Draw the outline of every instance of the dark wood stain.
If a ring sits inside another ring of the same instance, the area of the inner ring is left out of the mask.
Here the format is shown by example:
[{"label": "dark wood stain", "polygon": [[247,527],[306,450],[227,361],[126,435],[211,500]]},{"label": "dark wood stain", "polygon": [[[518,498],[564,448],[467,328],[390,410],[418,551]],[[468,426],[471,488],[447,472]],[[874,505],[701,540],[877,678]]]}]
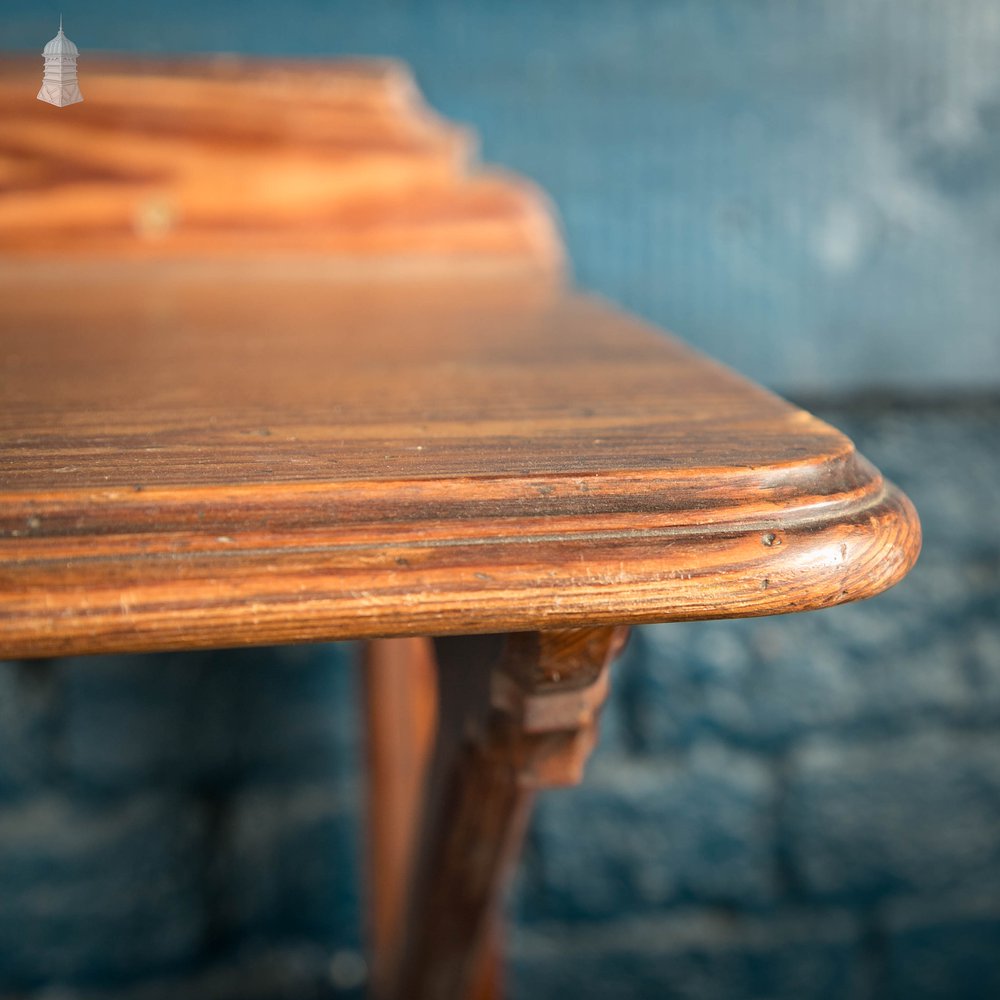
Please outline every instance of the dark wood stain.
[{"label": "dark wood stain", "polygon": [[[476,169],[468,137],[427,110],[403,67],[378,61],[334,64],[234,60],[93,61],[85,101],[67,114],[21,97],[39,65],[22,57],[0,67],[0,105],[6,113],[0,156],[10,184],[0,197],[0,640],[8,657],[373,637],[510,631],[789,612],[870,596],[901,578],[917,556],[920,529],[910,504],[836,430],[601,301],[575,293],[560,280],[561,251],[547,204],[531,184]],[[153,194],[177,207],[149,229],[135,223],[134,178],[88,188],[94,171],[164,174]]]},{"label": "dark wood stain", "polygon": [[315,280],[163,277],[85,283],[63,278],[8,284],[1,326],[0,632],[8,656],[120,649],[157,649],[405,634],[439,634],[782,613],[870,596],[899,579],[916,558],[920,534],[911,506],[837,431],[605,304],[547,283],[483,278],[465,282],[325,283]]},{"label": "dark wood stain", "polygon": [[497,899],[514,863],[535,788],[579,781],[607,686],[608,668],[631,623],[778,614],[870,597],[902,578],[917,557],[921,535],[912,505],[834,429],[609,305],[565,287],[558,231],[544,196],[528,182],[476,168],[471,138],[424,107],[404,66],[375,61],[330,64],[220,58],[89,62],[84,102],[67,113],[24,98],[37,84],[37,58],[0,62],[0,655],[11,658],[362,638],[508,633],[500,664],[444,661],[419,639],[370,644],[368,658],[371,789],[370,885],[374,996],[445,999],[500,996]]}]

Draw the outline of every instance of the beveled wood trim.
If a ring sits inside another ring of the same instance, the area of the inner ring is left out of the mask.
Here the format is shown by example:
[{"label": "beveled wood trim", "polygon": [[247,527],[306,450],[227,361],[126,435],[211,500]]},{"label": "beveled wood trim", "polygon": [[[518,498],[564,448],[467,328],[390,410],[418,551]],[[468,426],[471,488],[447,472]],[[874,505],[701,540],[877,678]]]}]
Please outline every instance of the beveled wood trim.
[{"label": "beveled wood trim", "polygon": [[358,264],[402,260],[430,269],[452,269],[477,261],[557,271],[564,260],[561,241],[548,200],[531,181],[475,166],[476,137],[468,130],[445,121],[426,106],[406,65],[389,59],[285,60],[243,56],[135,57],[83,52],[79,68],[84,100],[70,109],[51,109],[32,99],[41,77],[41,59],[23,54],[4,54],[0,61],[0,164],[5,182],[0,193],[0,257],[48,267],[53,260],[156,261],[319,257]]},{"label": "beveled wood trim", "polygon": [[[128,532],[126,513],[116,512],[117,531],[4,539],[0,572],[0,649],[11,658],[117,651],[171,649],[401,635],[451,634],[763,615],[809,610],[872,596],[901,579],[917,559],[920,527],[911,503],[897,490],[874,475],[867,489],[843,499],[819,498],[812,508],[803,498],[791,509],[768,508],[697,525],[688,514],[649,511],[578,517],[539,512],[535,517],[464,520],[432,506],[424,509],[436,524],[378,521],[332,529],[313,528],[222,536],[171,525],[168,533]],[[528,480],[526,497],[539,496]]]}]

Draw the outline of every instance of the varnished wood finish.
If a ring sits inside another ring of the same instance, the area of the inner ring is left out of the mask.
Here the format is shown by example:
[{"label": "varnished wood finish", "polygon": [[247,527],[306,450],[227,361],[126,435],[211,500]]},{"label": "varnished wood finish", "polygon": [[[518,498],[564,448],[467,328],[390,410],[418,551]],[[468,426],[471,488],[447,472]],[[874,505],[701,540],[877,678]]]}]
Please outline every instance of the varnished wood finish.
[{"label": "varnished wood finish", "polygon": [[312,278],[259,277],[253,285],[215,275],[168,277],[160,271],[146,280],[21,279],[0,287],[0,441],[0,644],[11,657],[391,635],[510,631],[592,624],[771,614],[819,607],[873,595],[899,579],[917,556],[919,529],[912,508],[837,431],[615,309],[546,284],[489,280],[331,285]]},{"label": "varnished wood finish", "polygon": [[502,173],[472,169],[473,135],[436,117],[423,103],[405,66],[385,60],[342,62],[277,61],[233,57],[130,60],[84,55],[85,102],[60,112],[33,99],[41,74],[41,59],[23,56],[0,58],[0,253],[36,259],[185,258],[321,256],[328,263],[383,263],[391,258],[454,266],[472,261],[552,268],[561,262],[560,242],[544,197],[532,183]]},{"label": "varnished wood finish", "polygon": [[627,628],[607,627],[511,635],[502,659],[493,672],[493,686],[485,722],[468,736],[456,759],[438,811],[429,826],[429,850],[415,876],[403,959],[394,986],[385,996],[394,1000],[455,1000],[470,995],[482,949],[488,943],[503,890],[517,856],[535,790],[577,782],[595,737],[597,714],[606,696],[608,668],[626,640]]},{"label": "varnished wood finish", "polygon": [[393,959],[399,952],[406,884],[414,864],[413,851],[419,835],[426,777],[436,730],[437,701],[434,653],[430,639],[413,638],[375,640],[365,645],[364,670],[368,754],[367,893],[369,903],[370,980],[374,996],[383,995],[393,974]]},{"label": "varnished wood finish", "polygon": [[469,138],[426,111],[405,71],[390,63],[306,64],[231,59],[129,62],[89,59],[85,103],[61,110],[21,97],[38,74],[37,58],[0,63],[0,526],[0,644],[7,656],[33,656],[376,636],[486,632],[785,612],[869,596],[900,578],[916,556],[920,536],[913,510],[836,431],[618,312],[560,287],[558,237],[543,197],[518,179],[493,180],[469,168]]},{"label": "varnished wood finish", "polygon": [[[84,104],[58,111],[34,100],[40,59],[0,59],[0,617],[0,656],[24,657],[368,637],[514,632],[488,694],[471,665],[449,678],[438,661],[440,724],[436,738],[427,839],[418,853],[409,842],[430,724],[428,646],[414,639],[370,650],[375,992],[393,1000],[486,1000],[496,992],[495,962],[488,952],[498,894],[516,851],[533,788],[578,781],[624,623],[784,613],[867,597],[898,581],[917,557],[920,530],[912,507],[838,432],[613,308],[562,287],[559,235],[544,197],[527,181],[474,168],[470,136],[430,114],[403,68],[381,61],[331,65],[233,59],[127,62],[86,57]],[[471,705],[482,724],[443,786],[436,783]]]}]

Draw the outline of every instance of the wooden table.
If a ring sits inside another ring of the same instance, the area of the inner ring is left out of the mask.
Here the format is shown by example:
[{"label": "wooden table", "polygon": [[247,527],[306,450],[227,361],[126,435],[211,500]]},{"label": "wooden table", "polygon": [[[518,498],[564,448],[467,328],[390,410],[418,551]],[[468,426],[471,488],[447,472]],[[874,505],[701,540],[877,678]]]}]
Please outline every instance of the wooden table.
[{"label": "wooden table", "polygon": [[[1,158],[15,187],[0,195],[0,654],[25,657],[367,638],[371,770],[370,863],[375,988],[381,997],[445,998],[497,996],[495,908],[536,788],[579,781],[613,660],[630,624],[786,613],[872,596],[902,578],[919,552],[919,527],[911,505],[836,430],[605,303],[572,290],[562,276],[559,238],[544,199],[529,183],[472,169],[467,137],[424,110],[404,71],[390,64],[100,63],[80,65],[85,103],[63,111],[20,101],[34,64],[7,61],[0,76]],[[486,636],[437,644],[419,637]]]}]

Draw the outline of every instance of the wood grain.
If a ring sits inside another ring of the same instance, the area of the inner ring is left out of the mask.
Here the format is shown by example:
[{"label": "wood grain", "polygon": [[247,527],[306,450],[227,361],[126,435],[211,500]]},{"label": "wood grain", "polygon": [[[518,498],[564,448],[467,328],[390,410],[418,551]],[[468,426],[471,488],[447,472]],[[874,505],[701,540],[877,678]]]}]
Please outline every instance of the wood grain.
[{"label": "wood grain", "polygon": [[425,106],[405,66],[386,60],[323,62],[266,60],[229,56],[176,59],[118,59],[85,55],[79,66],[87,100],[69,110],[48,108],[33,99],[40,78],[41,59],[17,55],[0,60],[0,256],[40,259],[125,259],[310,257],[376,266],[393,257],[448,268],[486,260],[515,267],[558,268],[562,258],[560,241],[544,196],[530,181],[474,167],[475,140],[470,132],[443,121]]},{"label": "wood grain", "polygon": [[367,824],[366,853],[370,990],[375,997],[384,995],[394,973],[394,960],[399,956],[406,883],[414,864],[414,852],[419,836],[426,779],[437,727],[436,666],[432,642],[425,638],[378,639],[365,644],[364,671],[367,760]]},{"label": "wood grain", "polygon": [[[222,59],[82,62],[87,100],[66,112],[34,101],[39,59],[0,60],[0,618],[0,657],[27,657],[389,636],[514,633],[487,697],[488,665],[451,676],[439,657],[437,707],[428,696],[429,646],[416,640],[370,647],[374,989],[378,996],[435,998],[496,995],[495,900],[514,859],[533,788],[579,780],[612,657],[629,623],[785,613],[867,597],[898,581],[917,557],[920,529],[913,508],[838,432],[618,310],[563,287],[559,235],[546,199],[530,182],[475,168],[472,137],[428,112],[405,69],[389,62],[310,63]],[[431,835],[415,850],[415,798],[436,706],[440,719],[430,772]],[[463,732],[469,698],[484,712],[482,735],[460,753],[453,781],[441,783],[450,742]]]},{"label": "wood grain", "polygon": [[470,137],[427,111],[404,68],[379,61],[338,64],[212,59],[143,62],[88,59],[85,103],[58,110],[22,96],[37,83],[38,60],[22,58],[0,63],[0,550],[0,643],[5,656],[180,648],[361,637],[515,631],[581,625],[780,613],[870,596],[899,579],[916,558],[920,532],[912,508],[836,431],[622,313],[562,287],[558,234],[544,197],[528,183],[473,170]]},{"label": "wood grain", "polygon": [[490,943],[490,933],[518,854],[536,790],[578,782],[596,738],[597,716],[608,692],[608,669],[626,641],[627,627],[603,627],[510,635],[492,675],[492,690],[486,697],[482,719],[471,711],[436,814],[429,818],[426,853],[413,878],[402,959],[392,986],[378,995],[390,1000],[453,1000],[470,996],[483,950]]},{"label": "wood grain", "polygon": [[37,656],[103,650],[160,649],[393,635],[433,635],[782,613],[871,596],[899,579],[916,558],[920,531],[912,508],[837,431],[615,309],[548,284],[493,279],[332,284],[314,277],[170,273],[157,266],[147,279],[58,275],[1,279],[0,358],[0,639],[7,656]]}]

